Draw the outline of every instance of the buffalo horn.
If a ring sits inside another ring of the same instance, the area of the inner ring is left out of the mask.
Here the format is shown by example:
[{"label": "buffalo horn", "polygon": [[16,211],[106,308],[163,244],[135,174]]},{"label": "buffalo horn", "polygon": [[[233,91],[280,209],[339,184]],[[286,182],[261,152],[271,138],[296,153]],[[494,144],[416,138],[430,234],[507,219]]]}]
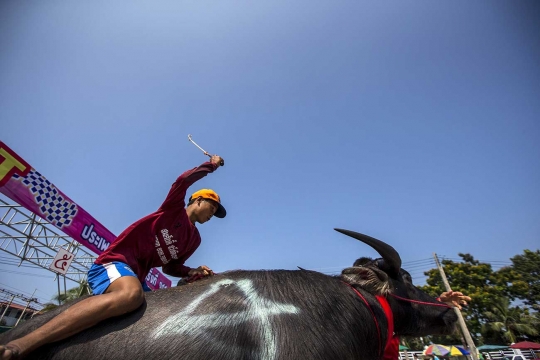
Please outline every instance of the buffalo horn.
[{"label": "buffalo horn", "polygon": [[391,246],[379,240],[369,236],[363,234],[348,230],[336,228],[334,230],[354,238],[365,243],[375,249],[380,255],[384,260],[389,269],[388,274],[395,278],[398,274],[401,267],[401,259],[397,251]]}]

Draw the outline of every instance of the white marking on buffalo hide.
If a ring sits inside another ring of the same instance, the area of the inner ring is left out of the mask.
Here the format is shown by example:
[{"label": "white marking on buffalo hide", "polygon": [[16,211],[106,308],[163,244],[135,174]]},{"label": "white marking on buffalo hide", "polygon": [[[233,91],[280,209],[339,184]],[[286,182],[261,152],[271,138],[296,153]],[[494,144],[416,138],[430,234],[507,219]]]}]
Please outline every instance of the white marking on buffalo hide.
[{"label": "white marking on buffalo hide", "polygon": [[[153,332],[152,337],[155,339],[162,336],[175,334],[196,336],[202,333],[207,329],[216,328],[224,326],[234,326],[246,321],[257,320],[261,323],[262,337],[261,341],[262,347],[260,355],[261,359],[270,360],[275,358],[277,349],[276,342],[276,337],[272,328],[269,316],[287,314],[297,314],[301,311],[293,305],[274,302],[270,300],[260,297],[253,285],[251,280],[245,279],[236,281],[228,279],[225,279],[211,285],[209,289],[194,300],[187,307],[177,314],[170,317],[166,320]],[[227,286],[229,285],[235,285],[243,292],[246,298],[245,303],[247,310],[235,313],[215,313],[199,315],[191,314],[205,299],[219,291],[221,286]]]}]

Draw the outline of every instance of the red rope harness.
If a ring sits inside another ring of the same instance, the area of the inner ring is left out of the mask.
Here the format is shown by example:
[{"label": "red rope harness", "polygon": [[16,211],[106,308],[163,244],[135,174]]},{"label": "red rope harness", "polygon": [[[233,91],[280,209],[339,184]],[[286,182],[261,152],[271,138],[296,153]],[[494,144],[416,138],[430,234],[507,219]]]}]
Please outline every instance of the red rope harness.
[{"label": "red rope harness", "polygon": [[[378,295],[377,294],[376,298],[379,302],[387,318],[388,322],[388,331],[387,342],[385,345],[385,349],[393,337],[394,331],[394,327],[393,314],[389,304],[385,297]],[[379,325],[373,310],[363,295],[355,288],[351,285],[345,282],[363,301],[371,313],[377,330],[379,347],[379,358],[381,357],[383,350],[382,344],[381,333]],[[433,306],[437,306],[451,308],[453,307],[441,302],[440,304],[436,303],[420,301],[405,298],[392,294],[388,294],[395,298],[400,300],[418,304],[422,305]]]},{"label": "red rope harness", "polygon": [[[356,289],[351,285],[347,283],[344,283],[347,285],[361,298],[371,313],[376,326],[378,336],[379,352],[378,350],[379,358],[380,358],[382,354],[382,343],[380,330],[378,322],[373,311],[371,307],[363,295]],[[392,322],[392,326],[393,328],[393,324]]]},{"label": "red rope harness", "polygon": [[[394,324],[393,313],[391,308],[386,298],[380,295],[377,295],[376,298],[379,302],[386,316],[388,324],[387,335],[387,340],[385,345],[384,350],[383,358],[388,358],[384,355],[389,352],[394,352],[393,348],[397,345],[397,349],[399,348],[399,344],[393,344],[394,332]],[[392,360],[396,359],[392,355]]]},{"label": "red rope harness", "polygon": [[453,307],[443,303],[435,303],[419,301],[405,298],[392,294],[388,294],[391,296],[395,298],[400,300],[418,304],[431,306],[435,306],[451,308]]}]

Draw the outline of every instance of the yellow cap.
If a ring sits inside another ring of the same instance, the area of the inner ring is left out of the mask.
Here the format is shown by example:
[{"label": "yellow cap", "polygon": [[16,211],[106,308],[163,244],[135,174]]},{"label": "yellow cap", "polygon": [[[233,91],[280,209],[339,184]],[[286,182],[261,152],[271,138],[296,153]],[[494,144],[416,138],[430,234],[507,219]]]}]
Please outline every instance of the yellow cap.
[{"label": "yellow cap", "polygon": [[214,191],[210,189],[201,189],[192,194],[189,199],[189,203],[193,199],[195,199],[199,197],[212,200],[217,203],[218,207],[218,208],[214,216],[219,218],[223,218],[226,216],[226,212],[225,208],[221,205],[219,195]]}]

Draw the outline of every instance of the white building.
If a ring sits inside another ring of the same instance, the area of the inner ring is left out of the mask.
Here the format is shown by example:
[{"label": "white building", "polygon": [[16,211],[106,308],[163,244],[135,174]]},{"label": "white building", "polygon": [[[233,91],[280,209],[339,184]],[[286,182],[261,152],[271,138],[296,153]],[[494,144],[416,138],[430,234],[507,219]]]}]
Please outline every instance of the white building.
[{"label": "white building", "polygon": [[[0,324],[2,326],[13,327],[17,322],[17,321],[21,316],[23,314],[21,321],[27,320],[31,318],[34,314],[39,311],[29,307],[24,312],[25,306],[13,303],[9,304],[8,302],[0,302],[0,316],[4,314],[3,318],[1,319]],[[7,311],[6,311],[4,315],[5,308],[8,307]]]}]

